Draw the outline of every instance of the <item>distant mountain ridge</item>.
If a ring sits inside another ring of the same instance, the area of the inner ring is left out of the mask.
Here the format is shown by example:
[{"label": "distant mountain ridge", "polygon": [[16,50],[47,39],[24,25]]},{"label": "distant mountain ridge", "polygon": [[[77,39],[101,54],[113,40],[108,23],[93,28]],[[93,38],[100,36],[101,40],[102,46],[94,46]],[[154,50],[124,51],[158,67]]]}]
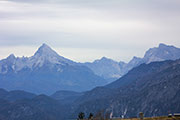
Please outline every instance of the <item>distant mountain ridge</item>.
[{"label": "distant mountain ridge", "polygon": [[143,58],[134,57],[129,63],[121,62],[117,62],[111,59],[104,57],[99,60],[96,60],[92,63],[86,62],[88,63],[78,63],[63,57],[59,55],[47,45],[43,44],[32,57],[21,57],[23,58],[16,57],[12,54],[5,59],[0,60],[0,87],[9,90],[15,90],[17,89],[39,94],[40,93],[51,94],[59,90],[64,90],[77,91],[79,92],[89,90],[97,86],[101,86],[111,82],[125,75],[128,71],[137,66],[143,63],[149,63],[155,61],[174,60],[180,58],[180,49],[173,46],[169,46],[164,44],[159,44],[159,47],[150,48],[145,54]]},{"label": "distant mountain ridge", "polygon": [[62,91],[57,91],[51,95],[52,98],[59,101],[60,102],[64,104],[71,104],[77,99],[84,94],[84,92],[80,92],[68,91],[60,90]]},{"label": "distant mountain ridge", "polygon": [[35,97],[36,95],[35,94],[20,90],[8,91],[5,90],[0,88],[0,99],[11,101],[15,101],[25,99],[31,99]]},{"label": "distant mountain ridge", "polygon": [[105,85],[107,82],[102,78],[94,74],[88,67],[80,65],[77,63],[61,56],[59,55],[47,45],[45,44],[44,43],[32,57],[23,57],[21,58],[17,57],[17,58],[12,54],[8,57],[7,58],[0,61],[0,87],[9,90],[16,90],[16,89],[28,91],[30,92],[39,94],[40,93],[51,94],[59,90],[64,90],[83,91],[91,89],[97,86]]},{"label": "distant mountain ridge", "polygon": [[118,62],[108,58],[104,57],[99,60],[95,60],[95,61],[91,63],[89,62],[83,64],[88,67],[96,74],[110,81],[109,82],[109,83],[121,77],[127,73],[128,71],[137,66],[143,63],[149,63],[157,61],[171,60],[175,60],[180,58],[180,48],[177,48],[173,46],[167,45],[161,43],[158,47],[151,48],[148,50],[146,52],[143,58],[135,57],[131,58],[133,59],[128,62],[129,63],[122,62]]},{"label": "distant mountain ridge", "polygon": [[145,54],[143,60],[145,63],[148,63],[156,61],[172,60],[175,60],[180,58],[180,48],[177,48],[171,45],[168,45],[170,46],[161,43],[158,47],[150,48]]},{"label": "distant mountain ridge", "polygon": [[124,67],[125,63],[122,62],[120,63],[108,58],[104,57],[99,60],[96,60],[92,63],[89,62],[82,64],[88,67],[93,71],[94,71],[94,73],[100,76],[106,78],[104,79],[109,79],[109,82],[111,82],[114,77],[116,79],[121,77],[121,75],[123,72],[122,68]]},{"label": "distant mountain ridge", "polygon": [[73,114],[77,114],[81,111],[85,112],[87,116],[91,112],[96,113],[100,111],[104,111],[105,113],[109,113],[113,112],[113,116],[118,117],[137,117],[139,112],[143,112],[146,117],[155,116],[159,116],[168,115],[168,113],[180,113],[180,102],[179,104],[180,98],[180,59],[174,61],[170,60],[158,62],[152,62],[148,64],[142,64],[136,67],[129,71],[129,72],[119,79],[103,87],[98,87],[87,92],[78,99],[77,99],[75,103],[75,107],[78,104]]}]

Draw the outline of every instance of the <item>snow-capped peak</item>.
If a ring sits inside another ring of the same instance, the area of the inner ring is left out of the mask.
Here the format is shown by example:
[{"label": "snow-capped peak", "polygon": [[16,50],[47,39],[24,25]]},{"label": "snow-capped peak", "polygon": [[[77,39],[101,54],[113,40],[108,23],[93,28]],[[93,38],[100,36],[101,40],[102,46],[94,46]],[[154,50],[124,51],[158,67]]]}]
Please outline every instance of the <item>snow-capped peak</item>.
[{"label": "snow-capped peak", "polygon": [[44,56],[52,56],[50,57],[54,56],[55,57],[60,56],[46,44],[44,44],[46,43],[42,44],[42,46],[40,46],[36,53],[35,52],[34,56],[39,56],[37,57]]},{"label": "snow-capped peak", "polygon": [[1,61],[0,62],[0,73],[2,73],[3,66],[5,66],[7,68],[5,72],[8,72],[8,70],[7,66],[9,66],[13,68],[14,72],[17,72],[23,69],[24,68],[28,68],[32,70],[37,67],[41,67],[45,65],[48,65],[50,67],[56,66],[57,64],[62,65],[72,65],[76,64],[76,63],[59,55],[47,45],[46,44],[42,44],[34,55],[30,57],[24,58],[26,57],[17,57],[17,58],[12,54],[10,55],[5,59]]},{"label": "snow-capped peak", "polygon": [[7,59],[12,60],[14,60],[16,57],[15,58],[14,54],[10,54],[7,58]]},{"label": "snow-capped peak", "polygon": [[164,43],[160,43],[158,47],[151,48],[145,53],[144,58],[143,57],[145,63],[148,63],[156,61],[172,60],[178,59],[180,55],[180,49],[173,46],[162,44]]},{"label": "snow-capped peak", "polygon": [[167,47],[169,46],[163,43],[160,43],[159,46],[159,48],[166,47]]},{"label": "snow-capped peak", "polygon": [[44,45],[43,43],[41,47],[40,45],[40,47],[34,55],[35,56],[30,57],[29,61],[29,65],[30,63],[32,67],[33,64],[33,66],[37,66],[41,67],[42,66],[48,62],[48,63],[59,64],[73,64],[74,62],[63,57],[59,55],[52,49],[46,44],[44,42]]}]

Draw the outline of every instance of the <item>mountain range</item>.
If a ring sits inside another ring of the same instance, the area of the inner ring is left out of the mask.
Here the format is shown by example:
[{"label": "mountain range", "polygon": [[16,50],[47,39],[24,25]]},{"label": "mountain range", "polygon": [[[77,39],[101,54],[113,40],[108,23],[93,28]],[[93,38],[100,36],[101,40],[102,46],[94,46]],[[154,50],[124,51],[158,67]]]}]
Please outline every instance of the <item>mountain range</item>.
[{"label": "mountain range", "polygon": [[65,90],[82,91],[89,90],[97,86],[104,85],[107,83],[104,79],[95,74],[87,67],[79,64],[63,57],[59,55],[47,45],[45,44],[44,43],[32,57],[21,57],[23,58],[16,57],[12,54],[8,57],[7,58],[0,61],[0,88],[3,88],[9,90],[24,90],[30,92],[39,94],[42,93],[47,94],[51,94],[58,90]]},{"label": "mountain range", "polygon": [[174,61],[170,60],[159,62],[154,62],[147,64],[142,64],[136,67],[131,70],[121,78],[105,86],[101,87],[97,87],[87,92],[77,99],[74,102],[75,109],[73,114],[71,115],[75,115],[82,111],[87,115],[92,112],[93,113],[97,113],[101,111],[105,113],[112,113],[116,117],[138,117],[139,112],[143,112],[146,117],[168,115],[168,113],[176,113],[180,112],[180,102],[179,104],[180,98],[180,59]]},{"label": "mountain range", "polygon": [[114,81],[115,80],[116,80],[124,75],[130,70],[135,67],[143,63],[149,63],[157,61],[171,60],[175,60],[180,58],[180,48],[176,48],[175,46],[170,45],[166,45],[161,43],[158,47],[151,48],[145,52],[144,58],[134,57],[127,63],[126,63],[122,61],[118,62],[113,60],[109,58],[104,57],[91,63],[92,62],[86,62],[84,65],[90,68],[95,74],[100,76],[104,78],[105,79],[107,79],[109,83]]},{"label": "mountain range", "polygon": [[84,112],[86,117],[91,113],[95,115],[100,113],[103,115],[111,114],[115,117],[126,117],[124,118],[133,117],[138,117],[139,112],[143,112],[145,117],[154,116],[158,116],[167,115],[170,113],[176,113],[180,112],[180,59],[175,60],[169,60],[158,62],[152,62],[148,64],[144,63],[136,67],[131,70],[121,78],[107,85],[95,88],[91,90],[83,92],[65,91],[58,91],[49,96],[45,95],[38,95],[23,91],[19,90],[11,91],[7,91],[3,89],[0,89],[0,120],[40,120],[55,120],[64,119],[62,120],[76,119],[79,113],[80,112]]},{"label": "mountain range", "polygon": [[90,62],[82,63],[78,63],[71,60],[63,57],[59,55],[52,49],[48,45],[44,44],[37,50],[33,56],[29,57],[16,57],[12,54],[5,59],[0,60],[0,87],[9,90],[23,90],[34,93],[39,94],[43,93],[49,95],[59,90],[66,90],[80,92],[89,90],[94,88],[98,86],[102,86],[112,82],[118,79],[124,75],[130,70],[135,67],[143,63],[147,64],[155,61],[174,60],[180,58],[180,48],[176,48],[176,47],[163,44],[159,44],[159,47],[150,48],[145,54],[143,58],[134,57],[129,63],[122,62],[118,62],[108,58],[104,57],[91,63]]}]

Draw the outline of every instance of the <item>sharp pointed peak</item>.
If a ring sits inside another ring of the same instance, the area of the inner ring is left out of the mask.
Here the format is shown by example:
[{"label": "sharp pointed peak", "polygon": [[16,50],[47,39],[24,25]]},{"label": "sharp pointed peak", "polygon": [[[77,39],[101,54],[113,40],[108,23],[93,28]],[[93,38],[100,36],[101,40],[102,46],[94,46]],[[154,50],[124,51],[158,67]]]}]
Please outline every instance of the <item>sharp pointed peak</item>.
[{"label": "sharp pointed peak", "polygon": [[13,54],[8,55],[11,56],[15,57],[15,55]]},{"label": "sharp pointed peak", "polygon": [[40,46],[46,47],[50,47],[45,43],[44,43]]},{"label": "sharp pointed peak", "polygon": [[118,62],[114,60],[107,57],[103,57],[94,61],[95,62]]},{"label": "sharp pointed peak", "polygon": [[97,61],[115,61],[109,58],[104,56],[104,57],[101,58]]},{"label": "sharp pointed peak", "polygon": [[43,43],[39,48],[39,49],[42,48],[48,48],[49,49],[50,48],[51,50],[50,46],[45,43]]},{"label": "sharp pointed peak", "polygon": [[103,57],[99,60],[106,60],[110,58],[108,58],[104,56],[105,57]]},{"label": "sharp pointed peak", "polygon": [[34,54],[37,55],[51,55],[49,54],[54,55],[58,55],[52,48],[51,50],[51,46],[50,48],[47,44],[43,43],[38,49],[36,53]]},{"label": "sharp pointed peak", "polygon": [[167,47],[169,45],[163,44],[165,43],[161,43],[160,42],[159,47]]},{"label": "sharp pointed peak", "polygon": [[7,58],[13,59],[16,58],[14,54],[10,54]]},{"label": "sharp pointed peak", "polygon": [[13,61],[16,59],[15,55],[14,54],[10,54],[6,59],[6,60]]},{"label": "sharp pointed peak", "polygon": [[134,56],[133,57],[129,62],[130,63],[134,61],[138,61],[142,59],[142,58]]}]

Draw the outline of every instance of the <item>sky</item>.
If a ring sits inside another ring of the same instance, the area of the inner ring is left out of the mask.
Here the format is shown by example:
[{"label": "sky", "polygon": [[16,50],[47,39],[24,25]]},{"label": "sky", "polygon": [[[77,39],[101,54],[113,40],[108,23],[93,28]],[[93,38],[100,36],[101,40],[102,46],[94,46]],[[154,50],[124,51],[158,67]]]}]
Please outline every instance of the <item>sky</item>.
[{"label": "sky", "polygon": [[66,57],[77,62],[83,62],[92,61],[96,59],[99,59],[104,56],[115,60],[128,62],[133,56],[142,57],[147,49],[154,47],[158,47],[159,43],[164,43],[168,45],[173,45],[180,48],[180,0],[0,0],[0,59],[6,58],[9,54],[13,53],[17,56],[32,56],[39,47],[44,43],[45,43],[55,50],[60,55]]}]

